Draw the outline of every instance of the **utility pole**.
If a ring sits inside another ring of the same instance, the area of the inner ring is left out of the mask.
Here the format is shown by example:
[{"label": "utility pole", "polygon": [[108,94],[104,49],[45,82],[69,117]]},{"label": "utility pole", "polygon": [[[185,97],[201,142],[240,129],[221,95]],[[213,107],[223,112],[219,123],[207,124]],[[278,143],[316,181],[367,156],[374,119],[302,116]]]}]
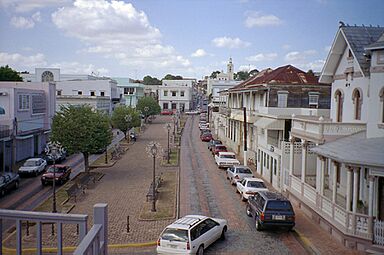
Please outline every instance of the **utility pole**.
[{"label": "utility pole", "polygon": [[244,132],[244,165],[247,166],[247,126],[246,119],[247,121],[246,116],[246,107],[243,107],[243,119],[244,123],[243,127],[244,131],[243,134]]},{"label": "utility pole", "polygon": [[17,118],[15,117],[13,122],[12,133],[12,163],[11,172],[17,172],[16,169],[16,155],[17,157],[16,150],[16,138],[18,130],[17,123]]}]

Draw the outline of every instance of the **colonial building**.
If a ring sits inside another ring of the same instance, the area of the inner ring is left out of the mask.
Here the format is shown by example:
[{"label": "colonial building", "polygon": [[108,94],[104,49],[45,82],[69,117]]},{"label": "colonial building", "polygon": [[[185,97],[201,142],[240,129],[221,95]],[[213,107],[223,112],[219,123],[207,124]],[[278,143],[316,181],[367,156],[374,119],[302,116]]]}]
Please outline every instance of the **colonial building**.
[{"label": "colonial building", "polygon": [[[228,63],[227,66],[227,71],[226,73],[222,71],[223,72],[218,73],[215,78],[207,78],[207,86],[206,95],[207,97],[211,96],[215,93],[216,97],[219,91],[220,87],[224,86],[228,88],[234,86],[234,66],[232,62],[232,58],[230,58]],[[216,88],[214,92],[214,86],[216,83]]]},{"label": "colonial building", "polygon": [[[225,136],[219,138],[224,139],[229,147],[245,159],[244,164],[249,160],[253,161],[256,165],[257,171],[277,189],[281,189],[282,178],[281,167],[282,147],[280,142],[288,140],[291,129],[291,121],[292,115],[305,115],[318,118],[322,116],[329,117],[330,99],[330,85],[317,82],[318,78],[312,74],[306,73],[288,64],[274,70],[266,69],[233,88],[228,90],[228,109],[223,109],[214,117],[215,125],[226,127]],[[246,139],[244,139],[244,119],[246,123]],[[223,115],[228,117],[223,119]]]},{"label": "colonial building", "polygon": [[55,112],[55,84],[46,82],[0,82],[0,172],[7,171],[17,171],[17,169],[12,169],[13,164],[21,160],[41,154],[44,150],[51,128],[52,119]]},{"label": "colonial building", "polygon": [[283,162],[285,175],[284,186],[291,198],[299,202],[308,214],[346,246],[361,250],[384,248],[384,102],[384,27],[346,26],[341,22],[321,74],[320,82],[332,83],[330,118],[310,118],[302,116],[292,116],[291,142],[283,144],[284,149]]},{"label": "colonial building", "polygon": [[167,109],[175,111],[178,110],[183,111],[192,109],[191,108],[193,88],[194,84],[196,81],[192,79],[184,80],[162,80],[162,86],[159,87],[159,104],[162,110],[167,110]]}]

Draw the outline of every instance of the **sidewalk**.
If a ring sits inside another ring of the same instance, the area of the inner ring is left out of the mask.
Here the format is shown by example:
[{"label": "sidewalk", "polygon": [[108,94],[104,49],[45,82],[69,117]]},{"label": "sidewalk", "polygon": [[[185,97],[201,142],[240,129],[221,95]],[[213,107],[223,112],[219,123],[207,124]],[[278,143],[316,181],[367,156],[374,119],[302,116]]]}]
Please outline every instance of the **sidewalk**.
[{"label": "sidewalk", "polygon": [[[297,204],[292,203],[296,216],[296,224],[294,229],[295,235],[299,241],[310,254],[365,254],[365,253],[354,250],[349,249],[345,247],[322,228],[313,220],[309,218]],[[269,182],[263,178],[257,173],[254,165],[249,166],[253,171],[255,176],[264,180],[267,187],[271,190],[276,191]]]}]

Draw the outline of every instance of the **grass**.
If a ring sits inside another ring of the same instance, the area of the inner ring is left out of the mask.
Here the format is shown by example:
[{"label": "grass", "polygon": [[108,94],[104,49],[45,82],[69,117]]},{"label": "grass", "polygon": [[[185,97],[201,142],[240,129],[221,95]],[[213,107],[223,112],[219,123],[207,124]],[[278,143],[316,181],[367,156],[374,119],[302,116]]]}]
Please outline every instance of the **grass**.
[{"label": "grass", "polygon": [[169,165],[167,159],[162,159],[161,164],[163,166],[178,166],[179,163],[179,159],[178,155],[179,153],[179,149],[175,148],[177,149],[171,149],[170,156]]},{"label": "grass", "polygon": [[176,172],[166,172],[162,174],[163,178],[163,181],[160,186],[158,190],[159,191],[158,195],[158,199],[156,203],[156,212],[151,212],[152,205],[152,201],[144,202],[140,213],[139,220],[159,220],[172,219],[175,217],[176,199]]},{"label": "grass", "polygon": [[[56,185],[56,203],[57,211],[60,212],[65,213],[72,205],[73,204],[68,204],[62,205],[64,201],[68,200],[68,196],[65,190],[71,186],[72,185],[72,181],[70,181],[65,184],[61,186]],[[47,199],[44,202],[34,209],[34,211],[51,212],[52,210],[53,198],[52,196]]]},{"label": "grass", "polygon": [[[110,164],[115,161],[117,160],[113,159],[111,159],[114,148],[109,148],[107,152],[108,162],[107,164],[105,162],[105,152],[96,160],[91,164],[90,163],[90,167],[100,167],[105,166],[108,164]],[[127,148],[128,146],[128,142],[123,139],[120,143],[119,143],[122,148]]]}]

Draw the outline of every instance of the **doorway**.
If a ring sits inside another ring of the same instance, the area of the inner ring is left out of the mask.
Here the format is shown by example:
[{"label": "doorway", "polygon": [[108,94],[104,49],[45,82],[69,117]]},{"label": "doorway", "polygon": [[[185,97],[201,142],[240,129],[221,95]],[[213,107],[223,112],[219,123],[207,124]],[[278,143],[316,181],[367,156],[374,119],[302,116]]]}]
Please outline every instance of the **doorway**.
[{"label": "doorway", "polygon": [[384,221],[384,177],[379,177],[378,182],[378,217],[379,220]]}]

